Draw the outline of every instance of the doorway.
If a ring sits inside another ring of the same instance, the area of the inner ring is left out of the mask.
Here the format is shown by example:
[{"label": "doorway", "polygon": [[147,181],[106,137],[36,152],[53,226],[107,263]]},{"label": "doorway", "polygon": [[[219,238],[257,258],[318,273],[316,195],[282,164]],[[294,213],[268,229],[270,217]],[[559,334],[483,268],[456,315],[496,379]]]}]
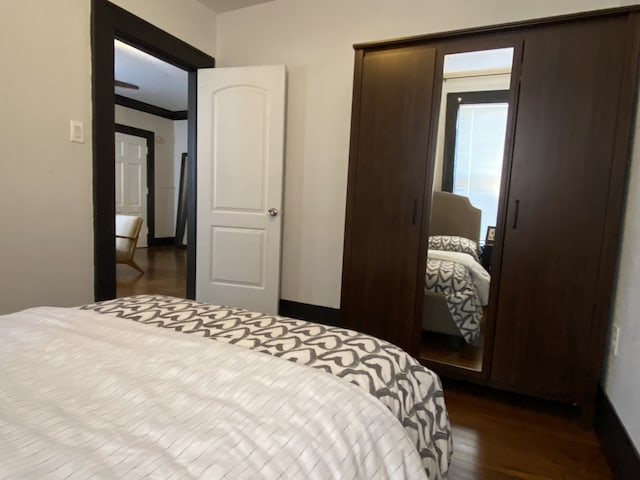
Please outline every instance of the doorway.
[{"label": "doorway", "polygon": [[[93,154],[94,230],[94,292],[96,301],[116,298],[116,269],[114,244],[115,232],[115,177],[114,158],[115,154],[114,40],[120,39],[156,57],[188,71],[188,138],[189,164],[187,208],[189,217],[195,219],[196,139],[197,69],[215,67],[214,58],[121,8],[105,0],[92,0],[92,46]],[[187,223],[187,298],[195,298],[195,220]]]},{"label": "doorway", "polygon": [[[188,75],[186,71],[117,39],[114,58],[116,137],[115,141],[116,195],[116,214],[142,218],[142,224],[132,256],[140,271],[125,261],[123,251],[116,266],[116,297],[142,294],[163,294],[184,298],[186,294],[186,238],[184,244],[175,242],[178,195],[182,156],[187,149],[188,97]],[[126,225],[116,221],[116,235],[119,225]]]},{"label": "doorway", "polygon": [[141,232],[137,243],[137,247],[147,247],[153,243],[154,236],[154,200],[155,196],[154,181],[154,167],[155,159],[154,150],[155,136],[154,132],[135,128],[127,125],[115,124],[115,146],[116,150],[115,159],[115,170],[116,180],[115,184],[116,214],[120,214],[140,216],[143,220]]}]

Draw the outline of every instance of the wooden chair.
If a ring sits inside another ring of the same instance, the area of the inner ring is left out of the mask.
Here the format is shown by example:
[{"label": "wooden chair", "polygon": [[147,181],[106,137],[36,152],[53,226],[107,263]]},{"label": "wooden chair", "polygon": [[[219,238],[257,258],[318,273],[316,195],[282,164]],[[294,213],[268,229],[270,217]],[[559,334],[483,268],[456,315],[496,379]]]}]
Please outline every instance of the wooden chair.
[{"label": "wooden chair", "polygon": [[142,273],[145,273],[134,260],[134,256],[139,236],[143,221],[142,217],[127,215],[123,215],[117,214],[115,226],[116,237],[115,241],[116,255],[116,263],[123,263],[129,265]]}]

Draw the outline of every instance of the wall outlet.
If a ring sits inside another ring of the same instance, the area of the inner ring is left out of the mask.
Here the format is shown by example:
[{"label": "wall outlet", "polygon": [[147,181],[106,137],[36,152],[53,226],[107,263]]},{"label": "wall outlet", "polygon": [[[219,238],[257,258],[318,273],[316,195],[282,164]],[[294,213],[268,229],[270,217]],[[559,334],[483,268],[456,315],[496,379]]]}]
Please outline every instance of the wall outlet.
[{"label": "wall outlet", "polygon": [[619,344],[620,332],[620,328],[617,324],[613,324],[611,332],[611,339],[610,352],[614,357],[618,357]]}]

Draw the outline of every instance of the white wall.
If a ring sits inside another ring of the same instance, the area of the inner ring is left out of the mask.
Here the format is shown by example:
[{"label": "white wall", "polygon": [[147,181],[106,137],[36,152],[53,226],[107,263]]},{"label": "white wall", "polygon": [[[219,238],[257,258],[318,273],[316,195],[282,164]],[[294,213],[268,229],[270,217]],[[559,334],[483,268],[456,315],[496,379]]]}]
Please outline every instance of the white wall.
[{"label": "white wall", "polygon": [[[0,82],[0,206],[0,314],[38,304],[70,305],[91,301],[93,297],[93,261],[90,72],[90,35],[89,26],[90,4],[88,0],[43,0],[24,2],[3,2],[0,18],[0,57],[3,61]],[[82,144],[69,142],[69,119],[84,122],[86,142]]]},{"label": "white wall", "polygon": [[[0,206],[0,314],[35,305],[76,305],[93,301],[93,207],[92,188],[90,0],[31,0],[27,1],[3,1],[0,16],[0,57],[2,61],[0,108]],[[215,51],[215,15],[195,0],[153,0],[120,0],[119,4],[212,55]],[[84,121],[86,143],[69,143],[69,119]]]},{"label": "white wall", "polygon": [[175,200],[178,183],[175,176],[176,165],[175,160],[174,121],[118,105],[116,105],[115,113],[116,123],[151,131],[155,133],[155,182],[155,213],[154,217],[156,238],[173,237],[175,230],[176,204]]},{"label": "white wall", "polygon": [[113,3],[141,18],[146,20],[159,28],[168,32],[195,47],[212,56],[216,51],[216,14],[211,10],[196,0],[109,0]]},{"label": "white wall", "polygon": [[619,6],[619,0],[543,0],[532,2],[497,0],[474,2],[466,0],[437,1],[432,0],[277,0],[272,2],[217,15],[217,66],[239,66],[257,64],[286,64],[288,69],[288,95],[282,285],[282,297],[288,300],[337,308],[340,302],[343,238],[354,52],[351,44],[540,17],[586,10]]},{"label": "white wall", "polygon": [[640,410],[638,400],[640,396],[640,377],[637,372],[640,367],[640,296],[638,295],[640,282],[640,191],[640,122],[636,119],[633,159],[628,189],[627,206],[624,224],[623,237],[613,312],[613,321],[620,329],[618,355],[614,356],[611,350],[608,355],[608,365],[605,366],[604,385],[607,395],[614,406],[618,415],[624,424],[637,450],[640,451]]}]

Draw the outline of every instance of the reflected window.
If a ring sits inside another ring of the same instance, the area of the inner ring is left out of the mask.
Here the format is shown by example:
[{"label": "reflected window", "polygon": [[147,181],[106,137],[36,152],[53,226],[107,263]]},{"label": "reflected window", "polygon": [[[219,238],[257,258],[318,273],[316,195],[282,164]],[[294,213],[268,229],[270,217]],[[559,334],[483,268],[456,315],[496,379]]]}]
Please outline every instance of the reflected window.
[{"label": "reflected window", "polygon": [[487,231],[487,226],[496,226],[508,110],[508,90],[475,92],[455,92],[447,95],[445,127],[445,141],[442,184],[443,190],[468,197],[473,205],[482,210],[481,234]]}]

